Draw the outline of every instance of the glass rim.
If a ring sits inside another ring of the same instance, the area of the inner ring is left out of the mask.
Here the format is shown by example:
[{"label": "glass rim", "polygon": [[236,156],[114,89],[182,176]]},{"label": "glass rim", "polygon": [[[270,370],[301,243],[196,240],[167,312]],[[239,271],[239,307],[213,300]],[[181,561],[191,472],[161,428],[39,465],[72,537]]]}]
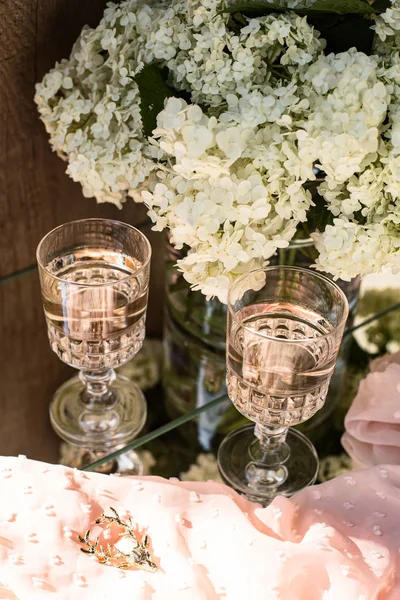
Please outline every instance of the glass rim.
[{"label": "glass rim", "polygon": [[[228,291],[227,307],[232,319],[237,323],[241,322],[234,316],[237,314],[233,309],[231,298],[232,292],[237,284],[243,281],[251,274],[279,270],[304,272],[325,282],[339,293],[343,303],[343,315],[338,325],[325,334],[318,336],[318,339],[328,338],[332,336],[345,326],[349,313],[349,306],[347,298],[342,289],[332,280],[320,273],[307,268],[285,265],[269,265],[269,266],[253,269],[242,275],[232,283]],[[317,338],[308,337],[297,340],[293,340],[277,338],[255,330],[241,323],[242,328],[253,335],[276,342],[295,343],[302,343],[311,341]]]},{"label": "glass rim", "polygon": [[73,225],[86,222],[105,222],[124,227],[131,230],[140,235],[147,245],[148,255],[146,259],[140,267],[140,268],[118,280],[118,283],[122,283],[139,274],[142,270],[146,268],[151,260],[152,252],[151,244],[148,239],[140,230],[133,226],[124,222],[113,219],[109,219],[92,217],[70,221],[57,226],[48,232],[40,241],[36,250],[36,258],[39,269],[43,270],[47,275],[60,282],[79,287],[106,287],[111,285],[115,285],[115,281],[111,282],[95,283],[90,284],[81,282],[74,282],[67,279],[64,279],[50,272],[43,263],[40,257],[40,252],[45,241],[59,230],[69,225]]}]

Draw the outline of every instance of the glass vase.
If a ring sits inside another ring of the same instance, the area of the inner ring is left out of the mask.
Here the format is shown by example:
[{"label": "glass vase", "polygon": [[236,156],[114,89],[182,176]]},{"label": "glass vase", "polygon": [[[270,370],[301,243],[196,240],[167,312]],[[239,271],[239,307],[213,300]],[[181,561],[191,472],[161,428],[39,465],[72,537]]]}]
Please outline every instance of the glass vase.
[{"label": "glass vase", "polygon": [[[165,247],[166,269],[166,287],[164,333],[164,359],[163,382],[166,410],[170,419],[174,419],[216,398],[226,395],[226,382],[225,350],[226,342],[226,306],[215,299],[209,301],[199,292],[193,292],[176,267],[176,261],[183,256],[181,252],[174,249],[167,239]],[[217,447],[223,437],[238,427],[248,422],[234,407],[226,396],[226,400],[212,410],[200,416],[198,420],[181,429],[189,442],[198,444],[201,449],[207,451]],[[324,423],[328,423],[341,394],[350,344],[350,335],[343,340],[324,407],[309,420],[298,427],[313,440],[317,440],[325,431]],[[270,259],[270,263],[308,268],[315,262],[316,251],[311,239],[293,240],[287,249],[282,249]],[[352,327],[359,294],[360,279],[356,278],[349,282],[337,281],[349,301],[350,311],[346,327]]]},{"label": "glass vase", "polygon": [[[175,250],[167,238],[165,248],[166,270],[166,285],[164,327],[164,355],[163,384],[166,410],[169,418],[174,419],[221,396],[226,396],[226,400],[211,411],[207,411],[200,416],[198,422],[191,422],[182,429],[190,441],[196,441],[204,451],[212,449],[215,436],[226,417],[228,411],[232,406],[226,393],[226,368],[225,364],[226,326],[226,307],[216,299],[207,301],[203,294],[191,290],[189,285],[177,269],[176,261],[183,256],[179,251]],[[234,422],[237,416],[236,411],[231,411]]]}]

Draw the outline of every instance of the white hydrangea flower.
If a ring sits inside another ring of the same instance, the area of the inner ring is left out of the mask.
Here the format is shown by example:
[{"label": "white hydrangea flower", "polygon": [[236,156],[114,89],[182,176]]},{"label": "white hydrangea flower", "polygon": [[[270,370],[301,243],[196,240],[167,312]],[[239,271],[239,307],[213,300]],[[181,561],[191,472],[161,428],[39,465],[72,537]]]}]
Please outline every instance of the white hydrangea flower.
[{"label": "white hydrangea flower", "polygon": [[188,255],[179,262],[179,267],[194,289],[199,289],[208,297],[215,295],[225,303],[228,288],[233,280],[248,269],[262,266],[280,248],[286,247],[293,236],[300,221],[305,221],[312,197],[301,184],[313,177],[312,164],[300,164],[295,137],[284,125],[268,124],[258,127],[251,127],[246,123],[241,124],[223,118],[209,117],[197,105],[189,105],[181,99],[168,98],[164,110],[158,116],[158,127],[153,133],[153,144],[158,144],[166,154],[167,166],[157,174],[159,181],[151,190],[142,191],[142,197],[158,231],[168,225],[172,243],[178,248],[187,246],[191,249]]},{"label": "white hydrangea flower", "polygon": [[391,0],[392,6],[380,15],[375,18],[375,23],[372,27],[376,32],[379,37],[382,41],[386,41],[387,37],[395,35],[396,32],[400,31],[400,0]]},{"label": "white hydrangea flower", "polygon": [[381,81],[386,87],[386,93],[391,92],[390,100],[385,115],[387,122],[380,127],[377,151],[371,161],[359,172],[352,175],[344,182],[328,180],[320,187],[320,192],[325,198],[332,213],[337,217],[331,226],[327,226],[324,232],[315,236],[316,244],[319,256],[316,262],[318,267],[346,281],[359,274],[364,275],[381,271],[390,267],[394,273],[400,272],[400,138],[398,131],[400,120],[400,95],[398,86],[399,72],[395,67],[399,60],[398,53],[388,60],[388,55],[384,52],[377,72]]},{"label": "white hydrangea flower", "polygon": [[143,49],[151,29],[155,27],[163,9],[149,6],[143,0],[129,0],[117,6],[109,5],[99,26],[93,30],[86,27],[74,46],[69,60],[63,60],[37,85],[35,99],[54,150],[69,163],[66,171],[74,180],[82,184],[84,196],[95,197],[100,202],[113,202],[119,206],[129,192],[142,184],[155,166],[147,147],[147,142],[143,137],[138,88],[133,78],[144,62],[150,62],[154,57]]},{"label": "white hydrangea flower", "polygon": [[386,217],[379,222],[365,225],[361,225],[350,221],[344,217],[334,219],[333,225],[328,225],[323,233],[313,235],[314,241],[319,254],[316,263],[317,267],[323,271],[333,274],[335,278],[340,278],[348,282],[354,277],[381,271],[383,267],[390,267],[394,273],[400,272],[400,212],[395,218]]},{"label": "white hydrangea flower", "polygon": [[264,86],[268,82],[273,84],[281,81],[282,72],[279,68],[287,66],[295,78],[297,65],[308,64],[323,50],[325,43],[307,22],[293,13],[266,16],[253,19],[238,32],[228,29],[229,15],[223,13],[223,9],[227,4],[227,0],[175,0],[165,11],[156,28],[149,37],[146,47],[169,71],[174,88],[188,91],[193,102],[208,106],[219,106],[230,95],[243,96]]},{"label": "white hydrangea flower", "polygon": [[370,57],[354,49],[336,55],[322,56],[302,73],[302,78],[309,87],[309,99],[312,109],[303,123],[303,128],[297,131],[301,159],[320,163],[322,169],[327,175],[327,180],[336,183],[343,183],[356,173],[361,171],[376,158],[381,134],[380,128],[386,116],[390,99],[387,89],[383,82],[378,80],[376,57]]},{"label": "white hydrangea flower", "polygon": [[[127,195],[146,204],[156,230],[170,229],[173,244],[189,251],[178,265],[193,288],[225,302],[228,288],[240,274],[266,264],[276,250],[289,244],[300,222],[306,221],[313,201],[303,184],[315,178],[314,169],[327,173],[319,191],[333,216],[333,223],[314,235],[319,255],[317,267],[344,279],[390,267],[399,270],[400,202],[400,0],[393,0],[388,11],[373,19],[376,36],[373,57],[353,49],[336,55],[323,55],[325,43],[305,19],[290,11],[249,19],[233,28],[230,15],[223,12],[229,0],[126,0],[117,5],[109,4],[97,29],[84,28],[68,60],[60,61],[37,87],[35,99],[55,151],[68,162],[67,173],[82,185],[84,195],[121,205]],[[190,104],[180,98],[169,98],[157,119],[157,126],[149,140],[143,136],[139,92],[134,76],[152,61],[169,71],[169,85],[189,94]],[[280,0],[284,9],[308,7],[313,0]]]}]

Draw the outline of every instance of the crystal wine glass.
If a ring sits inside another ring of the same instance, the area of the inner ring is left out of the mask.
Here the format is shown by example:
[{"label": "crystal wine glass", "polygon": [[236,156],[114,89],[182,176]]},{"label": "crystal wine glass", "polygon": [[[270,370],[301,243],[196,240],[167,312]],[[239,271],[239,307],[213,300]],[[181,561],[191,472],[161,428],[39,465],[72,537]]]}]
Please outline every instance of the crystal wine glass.
[{"label": "crystal wine glass", "polygon": [[294,267],[272,266],[252,271],[240,277],[231,287],[228,297],[227,342],[227,379],[228,395],[238,410],[256,425],[249,424],[231,433],[222,441],[218,454],[218,462],[221,475],[228,484],[252,500],[267,504],[277,495],[287,496],[315,482],[319,463],[316,452],[310,441],[298,431],[289,427],[306,421],[323,406],[336,361],[348,313],[348,305],[345,295],[333,281],[313,271]]},{"label": "crystal wine glass", "polygon": [[[100,458],[130,442],[141,430],[145,422],[147,410],[144,396],[138,387],[128,379],[116,374],[114,369],[132,359],[141,348],[145,334],[145,323],[148,295],[151,249],[148,239],[132,226],[116,221],[95,218],[71,222],[58,227],[46,235],[38,246],[37,255],[43,303],[51,347],[61,360],[80,371],[79,375],[63,384],[56,392],[50,407],[51,422],[57,434],[68,443],[76,447],[77,457],[85,448],[92,459]],[[130,472],[140,472],[140,464],[134,452],[130,457],[124,456],[124,464],[129,466]]]}]

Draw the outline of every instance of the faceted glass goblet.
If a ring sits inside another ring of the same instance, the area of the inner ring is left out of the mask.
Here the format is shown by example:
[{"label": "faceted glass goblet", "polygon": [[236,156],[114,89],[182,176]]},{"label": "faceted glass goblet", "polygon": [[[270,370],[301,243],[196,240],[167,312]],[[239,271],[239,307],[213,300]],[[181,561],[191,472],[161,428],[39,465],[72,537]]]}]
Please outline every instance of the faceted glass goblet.
[{"label": "faceted glass goblet", "polygon": [[[132,441],[143,427],[146,417],[146,402],[140,389],[129,380],[115,373],[114,369],[132,359],[140,349],[144,338],[150,269],[151,247],[146,237],[132,226],[116,221],[101,219],[86,219],[61,225],[46,235],[38,246],[37,257],[44,310],[51,347],[61,360],[80,371],[79,375],[62,385],[55,394],[50,407],[50,418],[54,429],[62,439],[76,447],[79,452],[96,459]],[[124,456],[124,463],[130,472],[140,472],[140,464],[133,452],[129,461]]]},{"label": "faceted glass goblet", "polygon": [[219,449],[218,462],[221,475],[228,484],[252,500],[267,504],[277,495],[288,496],[314,482],[317,476],[318,464],[317,455],[310,441],[298,431],[288,428],[310,419],[324,404],[337,357],[348,313],[348,305],[345,295],[333,281],[313,271],[294,267],[273,266],[249,272],[241,277],[231,287],[228,297],[227,340],[227,379],[228,395],[238,410],[254,423],[231,433],[224,439]]}]

